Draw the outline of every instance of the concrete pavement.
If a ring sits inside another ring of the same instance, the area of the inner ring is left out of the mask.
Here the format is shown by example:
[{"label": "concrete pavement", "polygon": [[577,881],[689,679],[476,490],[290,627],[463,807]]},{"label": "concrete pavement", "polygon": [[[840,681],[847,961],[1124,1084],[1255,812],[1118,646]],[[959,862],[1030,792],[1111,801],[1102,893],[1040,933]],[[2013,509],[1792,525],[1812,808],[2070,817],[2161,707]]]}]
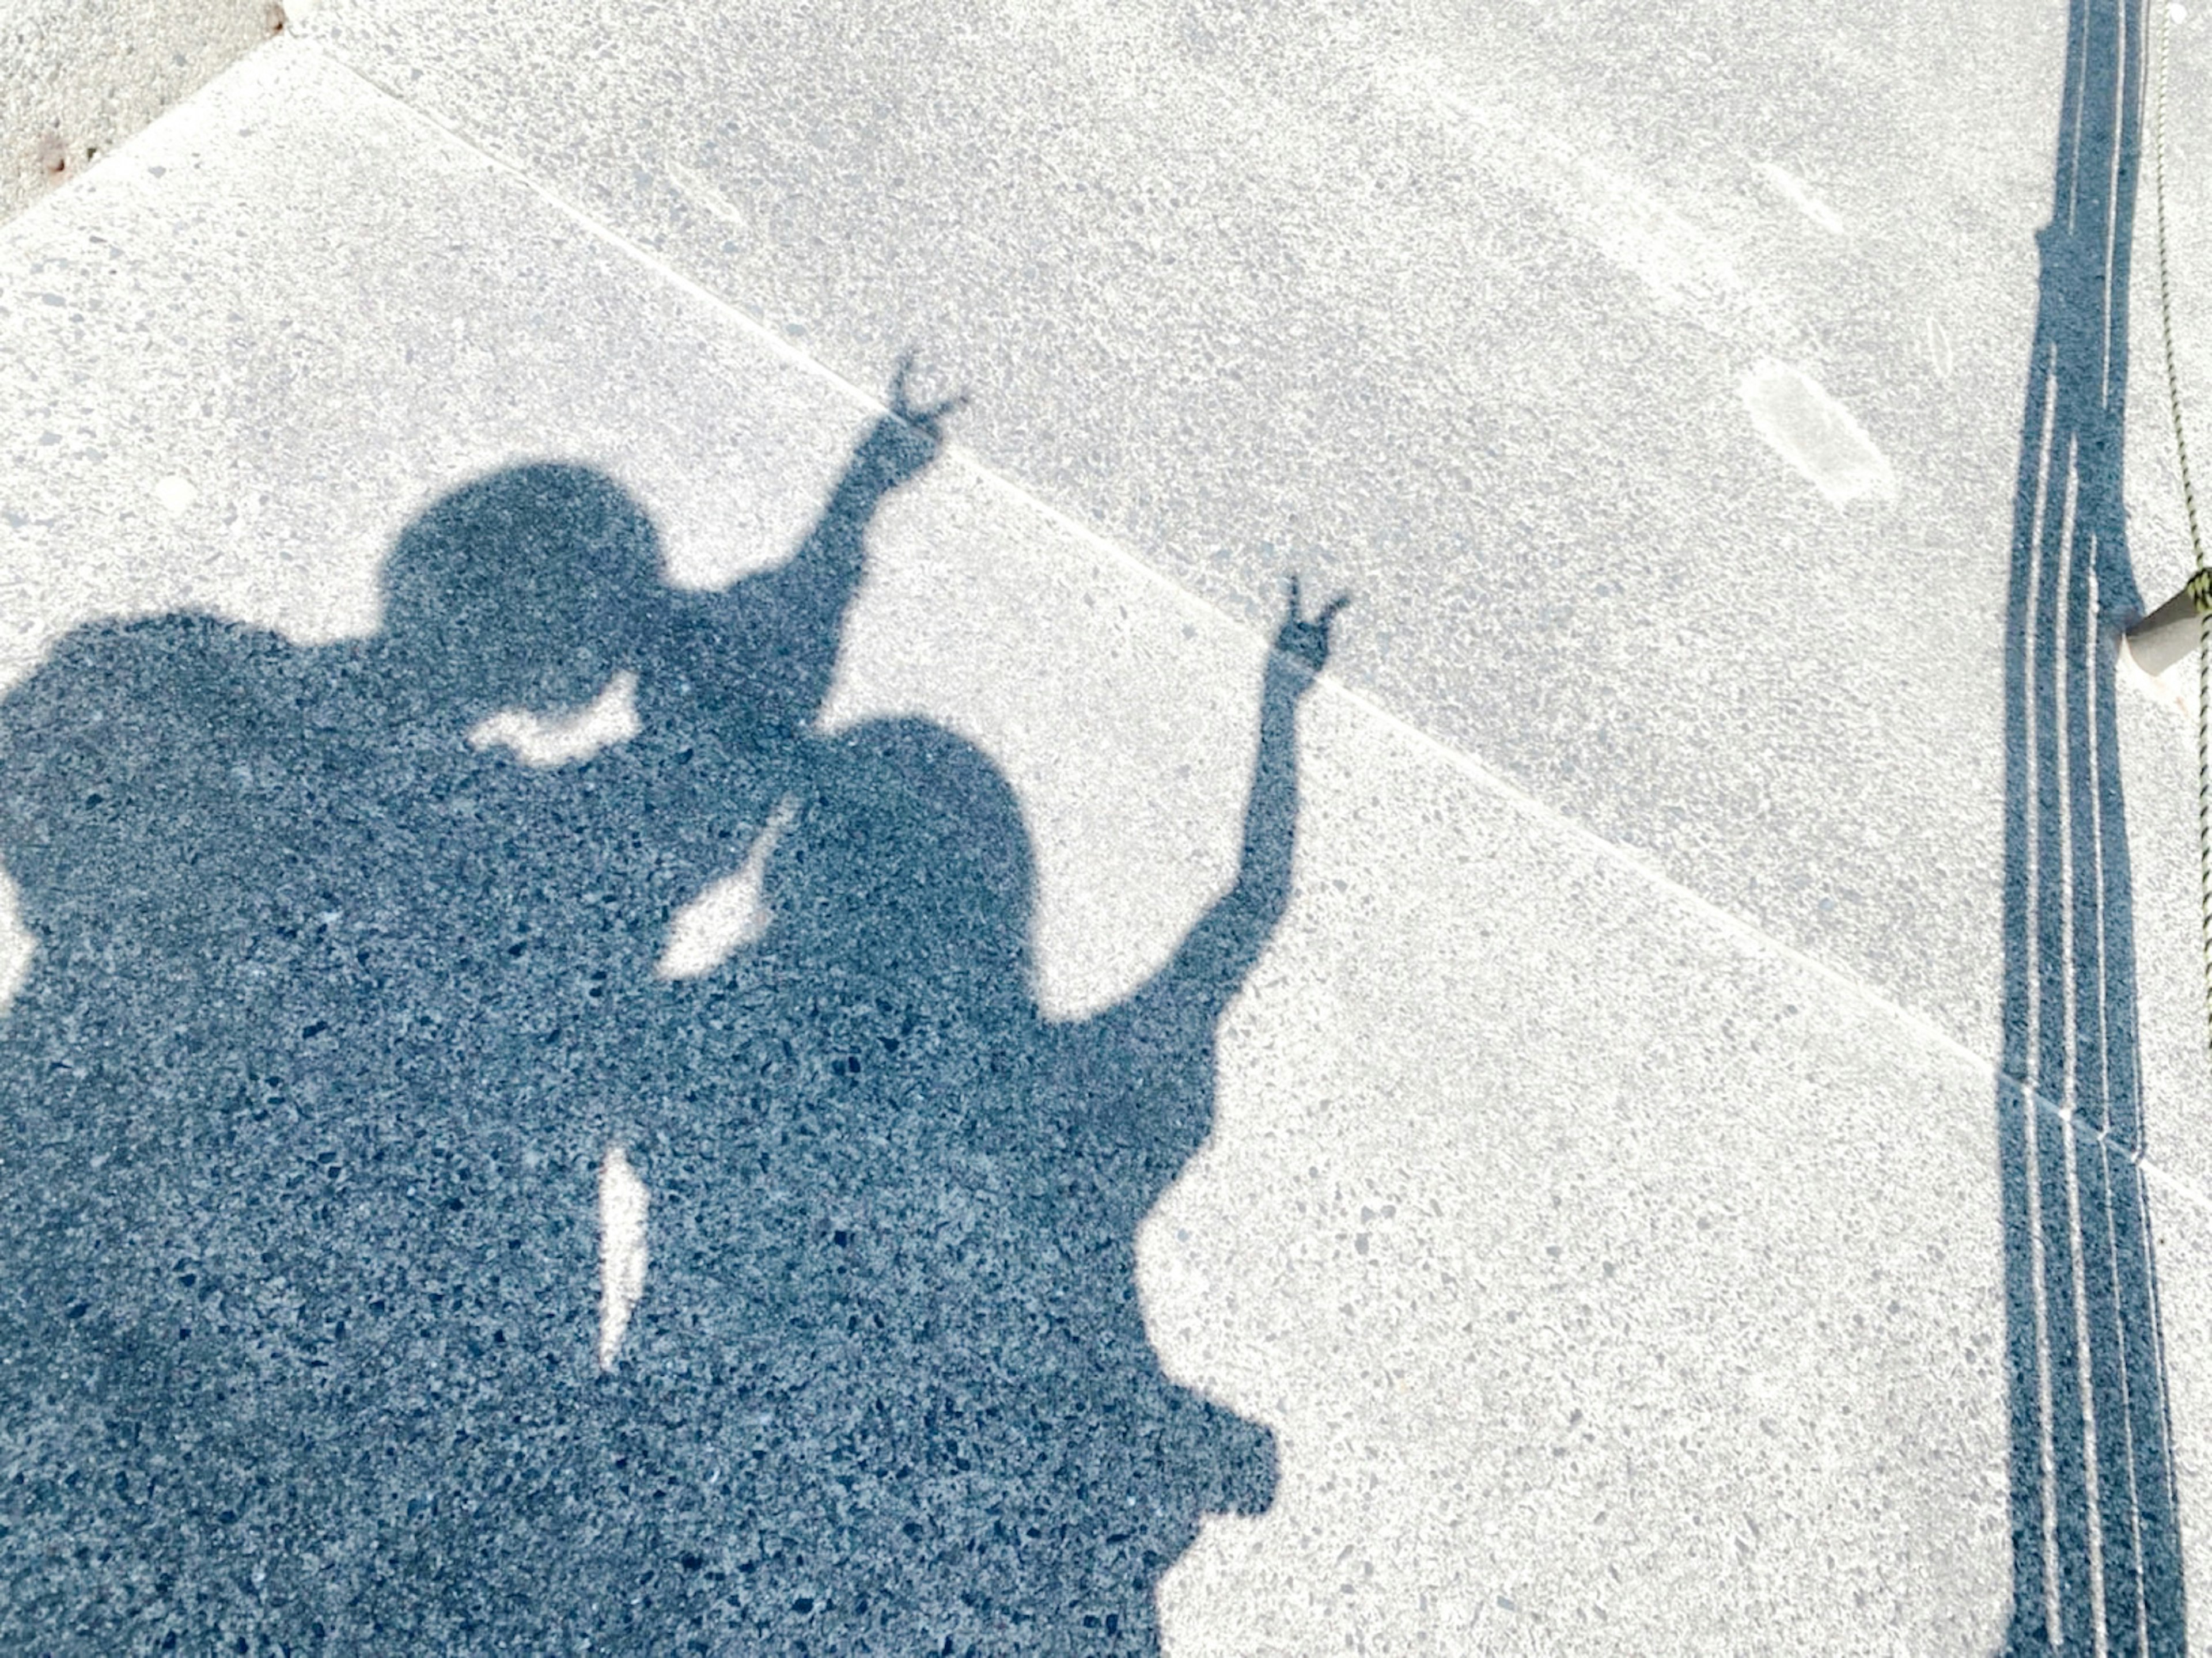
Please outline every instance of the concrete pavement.
[{"label": "concrete pavement", "polygon": [[[1,232],[0,372],[19,419],[0,480],[11,682],[92,619],[198,609],[316,643],[375,631],[378,571],[402,528],[444,489],[526,457],[586,462],[643,503],[676,586],[719,588],[799,544],[901,349],[974,395],[945,462],[884,507],[823,725],[920,715],[974,743],[1012,786],[1034,848],[1036,997],[1060,1022],[1109,1011],[1151,977],[1234,873],[1265,638],[1283,574],[1356,593],[1330,678],[1305,705],[1304,807],[1288,914],[1223,1026],[1212,1136],[1133,1235],[1146,1333],[1168,1376],[1273,1433],[1277,1484],[1264,1514],[1215,1517],[1158,1586],[1168,1651],[1994,1651],[2019,1610],[2008,1490],[2008,1260],[1996,1087],[2003,990],[2007,562],[2066,19],[2014,7],[1729,28],[1668,13],[1237,16],[1194,12],[750,19],[546,10],[483,18],[329,5]],[[2161,709],[2112,706],[2125,773],[2149,1189],[2184,1560],[2206,1555],[2207,1194],[2187,740]],[[2138,310],[2130,502],[2140,586],[2159,594],[2179,569]],[[2212,270],[2202,179],[2181,172],[2180,269]],[[2204,384],[2202,317],[2185,304],[2185,368]]]}]

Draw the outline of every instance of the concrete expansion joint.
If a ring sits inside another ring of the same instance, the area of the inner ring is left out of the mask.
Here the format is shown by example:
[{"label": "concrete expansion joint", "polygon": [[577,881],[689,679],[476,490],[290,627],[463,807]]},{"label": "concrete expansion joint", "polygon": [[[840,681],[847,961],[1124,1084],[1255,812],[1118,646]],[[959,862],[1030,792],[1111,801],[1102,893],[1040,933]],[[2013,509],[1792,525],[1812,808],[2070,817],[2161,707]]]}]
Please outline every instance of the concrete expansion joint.
[{"label": "concrete expansion joint", "polygon": [[2081,1111],[2036,1089],[2019,1074],[1998,1069],[1996,1078],[2037,1108],[2039,1113],[2078,1139],[2091,1140],[2108,1153],[2135,1166],[2149,1183],[2185,1199],[2201,1211],[2212,1214],[2212,1198],[2151,1158],[2140,1145],[2119,1137]]},{"label": "concrete expansion joint", "polygon": [[[1553,835],[1562,837],[1671,901],[1743,950],[1795,966],[1907,1028],[1923,1041],[1973,1067],[1991,1083],[2019,1087],[2045,1112],[2063,1120],[2078,1114],[2005,1074],[1997,1059],[1959,1040],[1927,1015],[1899,1003],[1864,981],[1774,934],[1656,868],[1649,859],[1537,798],[1483,762],[1333,675],[1324,675],[1319,690],[1346,701]],[[305,52],[388,101],[441,140],[510,179],[592,237],[708,307],[781,361],[834,391],[860,411],[879,417],[891,411],[877,395],[807,353],[718,293],[571,200],[516,162],[488,147],[296,28],[270,42],[264,51]],[[1006,499],[1144,580],[1212,624],[1257,640],[1260,631],[1162,571],[1122,544],[1098,531],[990,465],[955,439],[943,441],[941,457]],[[2147,1178],[2210,1210],[2212,1199],[2094,1127],[2089,1132],[2142,1169]]]}]

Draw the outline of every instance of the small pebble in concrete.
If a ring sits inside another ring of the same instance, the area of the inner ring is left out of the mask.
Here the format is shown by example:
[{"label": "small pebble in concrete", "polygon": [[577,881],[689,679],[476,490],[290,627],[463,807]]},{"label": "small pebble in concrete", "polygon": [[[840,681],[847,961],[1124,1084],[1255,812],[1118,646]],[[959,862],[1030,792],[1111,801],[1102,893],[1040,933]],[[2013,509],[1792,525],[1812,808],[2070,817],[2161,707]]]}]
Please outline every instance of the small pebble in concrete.
[{"label": "small pebble in concrete", "polygon": [[161,479],[155,487],[155,495],[161,505],[172,518],[180,518],[198,501],[198,491],[190,480],[180,475],[173,474]]}]

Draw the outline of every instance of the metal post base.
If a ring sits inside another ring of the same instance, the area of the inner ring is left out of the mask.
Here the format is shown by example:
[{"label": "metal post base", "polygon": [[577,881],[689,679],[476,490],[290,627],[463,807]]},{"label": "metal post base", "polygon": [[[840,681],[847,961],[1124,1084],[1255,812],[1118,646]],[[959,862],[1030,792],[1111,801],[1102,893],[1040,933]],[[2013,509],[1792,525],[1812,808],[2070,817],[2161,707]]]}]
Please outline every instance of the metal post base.
[{"label": "metal post base", "polygon": [[2175,594],[2142,619],[2123,635],[2121,652],[2131,665],[2154,680],[2196,651],[2200,640],[2199,610],[2212,607],[2212,573],[2199,572]]}]

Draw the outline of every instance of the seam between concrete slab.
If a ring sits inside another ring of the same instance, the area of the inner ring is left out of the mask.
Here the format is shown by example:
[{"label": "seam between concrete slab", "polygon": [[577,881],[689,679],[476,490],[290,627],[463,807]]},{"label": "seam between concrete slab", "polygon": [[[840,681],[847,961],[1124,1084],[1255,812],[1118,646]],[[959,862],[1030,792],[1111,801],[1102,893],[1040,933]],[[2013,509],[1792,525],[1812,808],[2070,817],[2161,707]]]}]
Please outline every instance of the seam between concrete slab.
[{"label": "seam between concrete slab", "polygon": [[138,136],[177,108],[199,96],[210,86],[267,52],[299,48],[302,44],[295,35],[277,32],[237,53],[210,76],[167,100],[159,109],[107,143],[94,161],[69,171],[59,183],[46,185],[11,210],[0,205],[0,231],[8,231],[52,210],[54,203],[69,202],[83,180],[106,176],[106,169],[118,155],[129,155]]},{"label": "seam between concrete slab", "polygon": [[[2132,1155],[2065,1105],[2004,1076],[1995,1060],[1957,1040],[1935,1022],[1842,970],[1765,931],[1655,867],[1638,853],[1540,800],[1465,751],[1455,748],[1364,692],[1324,675],[1324,692],[1348,700],[1536,825],[1569,840],[1665,895],[1743,949],[1792,964],[1882,1012],[1986,1077],[1993,1090],[2001,1082],[2021,1088],[2046,1115],[2066,1121],[2124,1158]],[[716,293],[638,242],[600,221],[523,168],[473,139],[313,39],[289,33],[260,49],[307,51],[392,104],[440,137],[518,183],[591,235],[713,309],[776,356],[872,415],[889,412],[873,394],[793,345],[727,297]],[[1111,538],[1091,528],[988,465],[956,440],[945,445],[942,458],[1103,556],[1138,574],[1158,589],[1211,622],[1252,636],[1253,629]],[[2212,1214],[2212,1198],[2146,1157],[2134,1159],[2148,1181]]]}]

